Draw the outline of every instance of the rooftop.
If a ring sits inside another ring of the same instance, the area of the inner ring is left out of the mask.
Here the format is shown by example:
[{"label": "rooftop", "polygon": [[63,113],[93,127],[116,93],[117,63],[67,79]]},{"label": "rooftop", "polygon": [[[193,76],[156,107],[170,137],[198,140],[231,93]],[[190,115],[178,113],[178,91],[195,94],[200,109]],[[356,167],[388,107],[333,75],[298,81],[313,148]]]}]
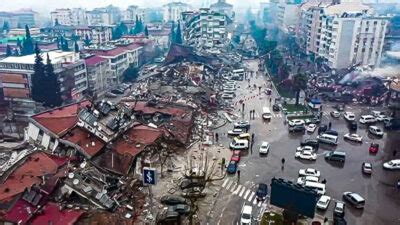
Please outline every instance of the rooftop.
[{"label": "rooftop", "polygon": [[64,139],[73,143],[79,146],[84,151],[83,154],[90,158],[97,154],[105,145],[105,143],[100,139],[90,133],[84,129],[79,127],[74,127],[74,128],[64,135],[63,138]]},{"label": "rooftop", "polygon": [[[61,63],[70,61],[69,59],[68,61],[64,58],[69,57],[75,57],[76,53],[72,52],[65,52],[57,50],[58,51],[50,51],[45,53],[50,55],[49,56],[53,64]],[[34,64],[35,60],[35,54],[34,54],[29,55],[16,57],[17,56],[11,56],[0,60],[0,63],[10,63],[29,64]],[[42,57],[46,57],[46,55],[42,53]]]},{"label": "rooftop", "polygon": [[99,56],[93,55],[95,56],[92,56],[88,58],[85,59],[86,65],[89,66],[94,66],[102,62],[104,62],[108,60]]},{"label": "rooftop", "polygon": [[344,13],[349,13],[347,14],[356,13],[361,13],[365,10],[370,10],[372,9],[368,6],[361,3],[353,2],[348,2],[343,3],[329,6],[326,8],[326,14],[329,15],[336,15]]},{"label": "rooftop", "polygon": [[85,107],[91,105],[90,101],[86,100],[84,101],[60,107],[41,113],[35,115],[30,118],[35,121],[44,127],[52,132],[57,135],[62,135],[73,127],[74,127],[78,120],[77,116],[78,112],[81,107]]},{"label": "rooftop", "polygon": [[51,224],[54,225],[74,225],[83,214],[84,213],[82,210],[78,210],[68,209],[60,210],[60,208],[56,203],[50,202],[44,206],[43,211],[43,212],[38,215],[34,218],[30,224],[35,225]]}]

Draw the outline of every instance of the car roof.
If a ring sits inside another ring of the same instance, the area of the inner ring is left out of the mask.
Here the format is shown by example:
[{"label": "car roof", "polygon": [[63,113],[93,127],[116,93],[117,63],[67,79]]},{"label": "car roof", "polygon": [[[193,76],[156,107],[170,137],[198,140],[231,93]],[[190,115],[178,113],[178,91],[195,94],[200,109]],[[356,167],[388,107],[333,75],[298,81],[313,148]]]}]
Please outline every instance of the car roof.
[{"label": "car roof", "polygon": [[248,205],[244,205],[243,208],[242,212],[247,214],[251,214],[252,212],[252,207]]},{"label": "car roof", "polygon": [[392,159],[394,160],[390,160],[389,162],[396,163],[400,163],[400,159]]},{"label": "car roof", "polygon": [[365,201],[365,200],[362,196],[357,193],[351,193],[349,194],[353,196],[352,197],[358,201]]},{"label": "car roof", "polygon": [[345,204],[345,203],[340,201],[336,201],[336,206],[344,206]]},{"label": "car roof", "polygon": [[320,198],[320,200],[324,200],[331,199],[331,197],[326,195],[322,195]]},{"label": "car roof", "polygon": [[269,142],[264,142],[266,141],[262,142],[261,146],[262,144],[262,146],[269,145]]}]

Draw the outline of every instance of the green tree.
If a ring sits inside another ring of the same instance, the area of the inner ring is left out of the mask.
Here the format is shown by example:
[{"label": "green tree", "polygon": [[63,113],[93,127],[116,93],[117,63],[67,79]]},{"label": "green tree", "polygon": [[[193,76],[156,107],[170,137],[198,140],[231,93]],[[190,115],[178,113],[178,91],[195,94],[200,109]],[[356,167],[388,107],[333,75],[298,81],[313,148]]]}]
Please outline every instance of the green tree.
[{"label": "green tree", "polygon": [[6,55],[7,57],[12,55],[12,50],[10,46],[10,45],[7,44],[6,49]]},{"label": "green tree", "polygon": [[180,44],[182,44],[183,43],[182,38],[180,22],[179,20],[178,23],[175,36],[175,43]]},{"label": "green tree", "polygon": [[149,33],[148,28],[149,27],[145,26],[144,33],[146,38],[148,38],[149,37]]},{"label": "green tree", "polygon": [[131,66],[129,67],[124,71],[123,76],[124,81],[132,81],[136,80],[136,79],[138,76],[138,69],[135,67]]},{"label": "green tree", "polygon": [[293,76],[292,81],[293,88],[296,93],[296,105],[300,104],[299,103],[299,99],[301,90],[305,90],[307,87],[308,78],[305,74],[301,73]]},{"label": "green tree", "polygon": [[81,50],[79,50],[79,46],[76,40],[74,43],[74,49],[75,53],[77,53]]},{"label": "green tree", "polygon": [[54,68],[52,64],[48,54],[47,55],[47,59],[45,67],[45,78],[43,82],[46,86],[46,94],[44,100],[44,106],[55,107],[60,106],[62,103],[61,93],[60,88],[60,84],[57,76],[54,72]]},{"label": "green tree", "polygon": [[116,26],[113,30],[112,35],[112,39],[115,40],[120,39],[122,37],[123,33],[120,26]]},{"label": "green tree", "polygon": [[43,102],[44,97],[44,93],[43,92],[45,87],[42,86],[42,80],[44,80],[45,68],[44,64],[43,63],[43,59],[41,55],[40,48],[39,50],[38,46],[36,42],[35,49],[35,63],[33,67],[34,72],[31,77],[31,85],[32,83],[31,91],[31,95],[33,100],[39,102]]},{"label": "green tree", "polygon": [[63,38],[61,44],[61,50],[64,51],[70,51],[69,47],[68,42],[65,38]]},{"label": "green tree", "polygon": [[88,33],[87,35],[86,33],[84,42],[85,46],[89,46],[91,44],[91,40],[89,38]]},{"label": "green tree", "polygon": [[2,29],[3,32],[8,33],[10,29],[9,24],[9,22],[8,21],[4,21]]},{"label": "green tree", "polygon": [[142,21],[136,14],[135,25],[133,30],[133,34],[135,35],[140,33],[143,32],[144,28],[144,26]]},{"label": "green tree", "polygon": [[33,40],[30,34],[30,31],[28,25],[26,25],[25,28],[26,36],[25,34],[25,39],[23,43],[23,46],[22,55],[29,55],[34,53],[35,52],[33,42]]}]

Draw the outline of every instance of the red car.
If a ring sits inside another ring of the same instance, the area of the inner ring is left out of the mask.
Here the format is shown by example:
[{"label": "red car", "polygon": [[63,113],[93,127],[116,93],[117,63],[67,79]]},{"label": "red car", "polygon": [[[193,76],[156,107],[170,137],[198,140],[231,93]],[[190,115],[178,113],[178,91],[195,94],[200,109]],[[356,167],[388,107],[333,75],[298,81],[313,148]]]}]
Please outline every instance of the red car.
[{"label": "red car", "polygon": [[375,154],[378,152],[379,148],[379,144],[375,143],[371,143],[370,147],[369,148],[369,152]]},{"label": "red car", "polygon": [[240,160],[241,151],[240,150],[236,150],[235,152],[234,150],[231,158],[231,161],[239,162]]}]

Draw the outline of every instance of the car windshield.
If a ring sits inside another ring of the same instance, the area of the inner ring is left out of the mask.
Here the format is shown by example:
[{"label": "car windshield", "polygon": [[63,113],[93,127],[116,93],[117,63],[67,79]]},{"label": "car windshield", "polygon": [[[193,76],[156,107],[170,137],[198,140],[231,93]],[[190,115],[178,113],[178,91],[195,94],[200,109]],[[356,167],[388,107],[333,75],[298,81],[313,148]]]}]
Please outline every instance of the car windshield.
[{"label": "car windshield", "polygon": [[245,219],[250,219],[251,217],[251,215],[249,214],[242,214],[242,218]]}]

